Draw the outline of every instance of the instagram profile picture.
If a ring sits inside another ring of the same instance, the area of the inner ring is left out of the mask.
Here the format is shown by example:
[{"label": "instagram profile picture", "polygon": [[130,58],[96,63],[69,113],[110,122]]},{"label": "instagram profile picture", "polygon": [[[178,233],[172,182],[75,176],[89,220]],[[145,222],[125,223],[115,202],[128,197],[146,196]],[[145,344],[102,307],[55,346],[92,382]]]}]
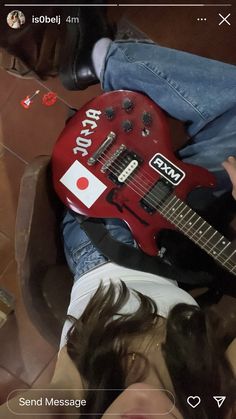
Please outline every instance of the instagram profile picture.
[{"label": "instagram profile picture", "polygon": [[25,16],[22,11],[16,10],[12,10],[7,16],[7,24],[13,29],[20,29],[25,23]]}]

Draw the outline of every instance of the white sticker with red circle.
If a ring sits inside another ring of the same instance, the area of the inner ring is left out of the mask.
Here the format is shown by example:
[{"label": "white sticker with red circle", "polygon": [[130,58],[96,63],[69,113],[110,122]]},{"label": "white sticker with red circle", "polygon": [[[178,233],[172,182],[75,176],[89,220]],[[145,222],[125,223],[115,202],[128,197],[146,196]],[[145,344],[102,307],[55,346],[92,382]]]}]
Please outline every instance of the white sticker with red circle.
[{"label": "white sticker with red circle", "polygon": [[95,176],[84,166],[80,162],[76,160],[70,167],[65,174],[61,177],[60,182],[70,190],[88,209],[94,204],[104,191],[108,187]]}]

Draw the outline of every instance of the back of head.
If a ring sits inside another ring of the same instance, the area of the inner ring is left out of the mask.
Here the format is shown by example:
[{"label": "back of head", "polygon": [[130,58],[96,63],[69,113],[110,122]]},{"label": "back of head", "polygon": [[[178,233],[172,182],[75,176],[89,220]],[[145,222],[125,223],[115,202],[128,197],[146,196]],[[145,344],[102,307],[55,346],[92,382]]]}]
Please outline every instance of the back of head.
[{"label": "back of head", "polygon": [[[81,375],[87,389],[96,388],[100,389],[97,395],[85,390],[85,397],[89,399],[88,407],[82,409],[81,414],[95,411],[104,412],[120,393],[117,389],[125,389],[127,374],[127,356],[129,352],[127,345],[127,337],[131,338],[148,333],[157,326],[158,310],[154,301],[144,295],[136,293],[141,304],[135,313],[117,316],[129,297],[129,291],[124,283],[119,287],[112,284],[106,290],[101,286],[90,301],[80,319],[76,320],[68,335],[67,351]],[[235,378],[225,355],[225,346],[215,332],[220,325],[215,315],[204,311],[197,307],[184,304],[179,304],[172,309],[167,320],[166,341],[162,346],[162,350],[175,391],[177,406],[186,419],[233,419],[232,408],[236,391]],[[140,356],[140,369],[136,371],[134,383],[145,380],[145,376],[148,372],[149,365],[145,356]],[[198,409],[192,409],[187,403],[187,398],[191,395],[197,395],[203,399]],[[212,396],[225,395],[227,399],[220,410]],[[114,391],[106,392],[105,388],[114,389]]]},{"label": "back of head", "polygon": [[[166,341],[163,347],[164,354],[167,365],[183,415],[189,419],[196,419],[225,418],[227,413],[233,405],[236,392],[236,386],[231,367],[225,355],[226,348],[222,339],[220,339],[217,332],[220,328],[220,321],[216,318],[216,314],[211,311],[204,311],[196,307],[183,304],[179,304],[172,309],[168,319]],[[201,397],[201,402],[196,410],[192,409],[186,402],[187,398],[192,395]],[[213,396],[223,395],[227,397],[224,404],[220,410]],[[226,417],[234,419],[231,415]]]}]

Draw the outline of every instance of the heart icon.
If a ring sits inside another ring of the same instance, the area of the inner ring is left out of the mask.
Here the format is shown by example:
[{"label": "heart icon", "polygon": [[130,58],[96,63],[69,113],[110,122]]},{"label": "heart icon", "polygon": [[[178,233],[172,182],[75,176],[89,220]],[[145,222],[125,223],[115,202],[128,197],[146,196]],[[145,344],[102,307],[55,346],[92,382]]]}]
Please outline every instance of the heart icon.
[{"label": "heart icon", "polygon": [[190,396],[187,398],[187,402],[192,408],[196,408],[201,402],[201,398],[198,396]]}]

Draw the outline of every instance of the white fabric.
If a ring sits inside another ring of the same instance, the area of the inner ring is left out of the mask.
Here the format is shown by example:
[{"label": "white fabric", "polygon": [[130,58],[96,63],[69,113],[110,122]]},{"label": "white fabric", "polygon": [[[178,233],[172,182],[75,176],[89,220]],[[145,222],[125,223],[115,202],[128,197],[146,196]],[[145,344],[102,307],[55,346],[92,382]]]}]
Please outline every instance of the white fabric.
[{"label": "white fabric", "polygon": [[92,60],[96,75],[100,81],[100,79],[101,71],[103,67],[108,50],[111,42],[112,42],[111,39],[107,38],[100,38],[95,44],[92,51]]},{"label": "white fabric", "polygon": [[15,22],[14,22],[12,26],[10,27],[14,29],[19,29],[21,26],[19,22],[17,21]]},{"label": "white fabric", "polygon": [[[175,281],[159,276],[139,271],[121,267],[113,263],[109,262],[89,272],[76,281],[72,289],[70,302],[67,313],[68,314],[78,319],[81,316],[89,301],[96,291],[101,281],[107,287],[111,281],[116,284],[120,280],[124,281],[128,288],[138,291],[147,296],[152,298],[156,302],[160,316],[167,317],[172,307],[179,303],[184,303],[193,305],[197,305],[196,301],[186,292],[178,287]],[[137,310],[139,303],[135,295],[132,292],[129,299],[120,313],[133,312]],[[60,345],[61,349],[66,343],[66,336],[68,331],[71,326],[71,322],[67,319],[63,328]]]}]

